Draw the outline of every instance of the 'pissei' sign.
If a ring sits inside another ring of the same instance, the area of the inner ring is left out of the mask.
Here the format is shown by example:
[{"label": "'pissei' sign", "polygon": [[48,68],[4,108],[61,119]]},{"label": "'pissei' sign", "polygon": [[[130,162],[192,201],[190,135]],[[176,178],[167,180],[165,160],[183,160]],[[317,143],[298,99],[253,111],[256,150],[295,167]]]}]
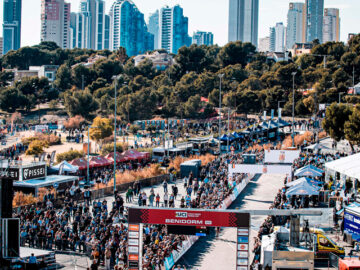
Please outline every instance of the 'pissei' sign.
[{"label": "'pissei' sign", "polygon": [[23,168],[22,171],[22,179],[24,180],[28,180],[32,179],[45,177],[45,175],[46,165],[39,165],[41,166],[36,166],[27,168]]}]

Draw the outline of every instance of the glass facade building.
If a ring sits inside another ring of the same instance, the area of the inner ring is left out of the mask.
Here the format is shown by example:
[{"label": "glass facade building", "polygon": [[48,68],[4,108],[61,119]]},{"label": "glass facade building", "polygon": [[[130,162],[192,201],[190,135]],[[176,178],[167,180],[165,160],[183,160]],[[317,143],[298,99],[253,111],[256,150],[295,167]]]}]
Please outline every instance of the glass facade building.
[{"label": "glass facade building", "polygon": [[16,50],[20,48],[21,38],[21,18],[22,0],[4,0],[3,3],[3,48],[2,53],[5,54],[11,50]]},{"label": "glass facade building", "polygon": [[324,4],[324,0],[306,0],[305,4],[306,6],[306,42],[311,42],[316,39],[318,39],[322,44],[323,35],[322,30],[323,32],[323,22]]}]

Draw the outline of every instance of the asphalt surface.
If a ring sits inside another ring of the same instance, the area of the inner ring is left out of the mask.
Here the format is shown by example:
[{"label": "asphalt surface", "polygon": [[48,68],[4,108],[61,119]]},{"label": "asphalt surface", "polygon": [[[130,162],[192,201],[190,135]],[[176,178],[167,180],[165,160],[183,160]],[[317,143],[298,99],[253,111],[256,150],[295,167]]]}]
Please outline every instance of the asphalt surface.
[{"label": "asphalt surface", "polygon": [[[221,230],[219,237],[216,237],[213,230],[209,236],[200,238],[186,254],[182,257],[178,263],[182,265],[185,265],[188,270],[207,270],[230,269],[236,269],[236,228],[225,228]],[[253,179],[239,196],[236,201],[233,202],[229,209],[255,209],[264,210],[269,208],[273,201],[277,192],[283,185],[285,176],[281,175],[262,175],[259,177]],[[263,222],[266,216],[251,216],[251,233],[250,238],[253,239],[257,234],[258,229]],[[252,257],[250,256],[250,262]]]}]

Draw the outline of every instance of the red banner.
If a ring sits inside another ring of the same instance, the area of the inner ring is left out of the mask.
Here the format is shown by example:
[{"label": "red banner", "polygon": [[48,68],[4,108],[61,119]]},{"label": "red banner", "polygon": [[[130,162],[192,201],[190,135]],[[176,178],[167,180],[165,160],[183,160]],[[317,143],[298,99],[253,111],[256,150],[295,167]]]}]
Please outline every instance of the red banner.
[{"label": "red banner", "polygon": [[151,208],[147,209],[129,208],[129,223],[138,224],[142,223],[147,224],[179,225],[186,226],[195,226],[218,227],[249,227],[250,218],[250,214],[246,213],[240,213],[224,212],[213,210],[205,210],[165,209],[155,209]]}]

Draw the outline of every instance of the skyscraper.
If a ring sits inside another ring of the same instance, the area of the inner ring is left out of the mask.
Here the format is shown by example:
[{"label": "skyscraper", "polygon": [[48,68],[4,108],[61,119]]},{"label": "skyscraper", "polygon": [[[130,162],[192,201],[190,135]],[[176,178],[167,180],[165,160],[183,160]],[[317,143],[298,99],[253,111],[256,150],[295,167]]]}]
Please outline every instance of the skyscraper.
[{"label": "skyscraper", "polygon": [[323,33],[322,35],[323,25],[324,1],[325,0],[306,0],[305,4],[306,6],[306,23],[305,21],[306,29],[306,34],[305,41],[307,42],[311,42],[316,39],[318,39],[322,44]]},{"label": "skyscraper", "polygon": [[229,24],[228,35],[229,41],[235,41],[239,40],[243,42],[250,42],[256,46],[258,42],[258,28],[259,6],[259,0],[229,0]]},{"label": "skyscraper", "polygon": [[213,33],[209,32],[206,32],[198,31],[193,34],[192,42],[193,44],[202,45],[213,45],[213,41],[214,37]]},{"label": "skyscraper", "polygon": [[304,41],[303,37],[305,31],[304,26],[305,16],[306,14],[305,7],[304,3],[290,3],[289,5],[289,9],[287,17],[286,46],[287,49],[291,49],[295,43],[303,43]]},{"label": "skyscraper", "polygon": [[270,30],[270,51],[275,52],[284,52],[285,50],[284,45],[285,47],[285,28],[282,22],[278,22],[275,27],[271,27]]},{"label": "skyscraper", "polygon": [[144,16],[138,9],[135,5],[131,0],[116,0],[113,4],[110,11],[110,49],[116,50],[120,47],[124,47],[130,57],[138,54],[143,53],[149,50],[153,50],[154,44],[153,35],[147,31],[147,27],[145,23]]},{"label": "skyscraper", "polygon": [[157,9],[157,11],[150,15],[148,25],[148,31],[152,34],[154,35],[154,49],[160,49],[159,42],[159,12]]},{"label": "skyscraper", "polygon": [[339,9],[333,8],[327,8],[324,10],[323,31],[323,42],[336,41],[337,43],[340,39],[340,24]]},{"label": "skyscraper", "polygon": [[70,25],[70,3],[64,3],[64,0],[41,0],[41,41],[51,41],[55,42],[59,46],[63,48],[69,48],[71,44],[70,40],[71,36]]},{"label": "skyscraper", "polygon": [[10,50],[16,50],[20,48],[21,40],[21,18],[22,0],[4,0],[3,5],[4,3],[3,10],[3,46],[2,53],[5,54]]},{"label": "skyscraper", "polygon": [[258,51],[261,52],[268,52],[270,49],[270,37],[263,37],[265,38],[260,38],[259,40]]},{"label": "skyscraper", "polygon": [[3,54],[3,37],[0,37],[0,58]]},{"label": "skyscraper", "polygon": [[176,54],[182,46],[191,46],[191,39],[188,34],[188,18],[183,15],[183,9],[178,5],[171,8],[167,6],[161,9],[159,13],[159,39],[158,44],[161,48],[166,50],[170,53]]}]

